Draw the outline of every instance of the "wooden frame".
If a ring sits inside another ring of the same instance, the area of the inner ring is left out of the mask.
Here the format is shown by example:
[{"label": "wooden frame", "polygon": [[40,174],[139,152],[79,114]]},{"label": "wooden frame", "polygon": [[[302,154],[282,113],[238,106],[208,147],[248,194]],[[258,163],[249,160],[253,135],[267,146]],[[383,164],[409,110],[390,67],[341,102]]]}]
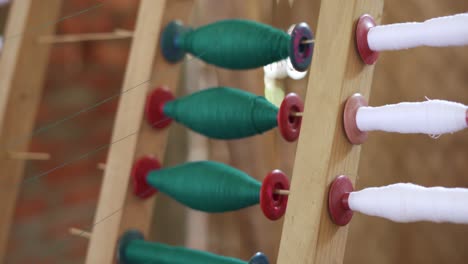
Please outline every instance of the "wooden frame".
[{"label": "wooden frame", "polygon": [[[144,121],[144,109],[147,92],[159,85],[166,85],[174,92],[178,82],[179,72],[181,64],[170,64],[165,61],[158,48],[160,31],[162,27],[170,21],[176,19],[186,19],[190,13],[193,1],[189,0],[170,1],[160,0],[141,0],[138,16],[122,91],[130,90],[120,99],[111,142],[119,142],[110,147],[93,228],[87,254],[86,263],[113,263],[115,256],[115,248],[120,234],[129,228],[136,228],[145,234],[149,232],[155,198],[141,200],[132,193],[129,177],[133,161],[141,155],[153,154],[161,160],[164,156],[168,130],[157,131]],[[131,89],[137,85],[141,86],[136,89]],[[105,220],[105,225],[99,223]]]},{"label": "wooden frame", "polygon": [[355,47],[355,27],[358,19],[362,14],[369,13],[380,22],[383,6],[383,0],[352,0],[348,1],[329,0],[322,1],[319,15],[314,54],[308,86],[305,108],[292,179],[291,192],[285,219],[277,264],[299,263],[303,264],[318,263],[343,263],[348,228],[335,225],[331,222],[327,208],[328,187],[337,175],[346,174],[355,182],[361,147],[351,145],[346,138],[342,124],[344,102],[351,95],[358,92],[369,98],[374,67],[365,65],[359,57]]},{"label": "wooden frame", "polygon": [[48,61],[50,45],[41,44],[37,41],[39,36],[53,34],[55,27],[55,23],[45,23],[58,17],[61,5],[61,0],[49,0],[46,5],[43,1],[27,0],[13,1],[8,19],[0,63],[0,167],[2,171],[0,183],[3,187],[0,193],[0,211],[2,215],[0,219],[0,262],[2,262],[5,255],[17,197],[23,176],[25,160],[31,159],[33,155],[11,155],[11,153],[27,154],[29,143],[29,137],[32,132],[38,106],[41,96],[43,83]]}]

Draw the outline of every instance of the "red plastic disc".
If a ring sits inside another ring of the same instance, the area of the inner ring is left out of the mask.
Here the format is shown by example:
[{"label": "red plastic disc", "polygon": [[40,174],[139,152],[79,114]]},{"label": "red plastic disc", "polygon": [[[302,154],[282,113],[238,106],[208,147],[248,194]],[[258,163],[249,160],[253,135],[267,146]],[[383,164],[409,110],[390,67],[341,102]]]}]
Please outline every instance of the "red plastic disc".
[{"label": "red plastic disc", "polygon": [[144,156],[135,162],[132,169],[131,174],[133,185],[133,191],[135,195],[141,198],[149,198],[157,192],[158,190],[148,184],[146,179],[149,172],[161,168],[159,160],[153,157],[149,156]]},{"label": "red plastic disc", "polygon": [[145,109],[145,116],[147,121],[153,128],[160,129],[164,128],[169,125],[172,121],[172,119],[164,114],[163,108],[165,103],[169,101],[174,100],[174,96],[166,87],[162,86],[155,89],[148,94]]},{"label": "red plastic disc", "polygon": [[353,191],[352,183],[346,175],[341,175],[336,178],[332,183],[329,190],[328,199],[328,207],[331,218],[334,223],[338,225],[343,226],[349,223],[353,215],[353,211],[349,207],[347,201],[348,196],[349,198],[349,193]]},{"label": "red plastic disc", "polygon": [[264,180],[261,187],[260,194],[260,205],[263,212],[266,217],[271,220],[276,220],[280,218],[284,215],[287,206],[288,196],[284,195],[276,194],[274,190],[289,190],[290,186],[289,180],[283,172],[279,170],[274,170],[267,175]]},{"label": "red plastic disc", "polygon": [[468,108],[465,113],[465,120],[468,127]]},{"label": "red plastic disc", "polygon": [[356,29],[356,41],[357,47],[359,54],[362,59],[366,64],[371,65],[375,63],[379,56],[379,52],[373,51],[369,48],[368,41],[368,33],[371,28],[376,26],[375,20],[368,14],[364,14],[359,18]]},{"label": "red plastic disc", "polygon": [[354,94],[354,95],[348,98],[345,106],[343,118],[345,132],[349,141],[353,144],[357,145],[365,142],[368,136],[367,132],[360,131],[357,126],[356,119],[357,112],[360,107],[364,106],[368,106],[366,99],[362,95],[358,94]]},{"label": "red plastic disc", "polygon": [[304,106],[302,99],[295,93],[291,93],[286,96],[282,102],[278,112],[277,119],[278,127],[282,136],[286,140],[290,142],[296,141],[299,135],[302,121],[302,116],[294,116],[291,114],[298,112],[303,112]]}]

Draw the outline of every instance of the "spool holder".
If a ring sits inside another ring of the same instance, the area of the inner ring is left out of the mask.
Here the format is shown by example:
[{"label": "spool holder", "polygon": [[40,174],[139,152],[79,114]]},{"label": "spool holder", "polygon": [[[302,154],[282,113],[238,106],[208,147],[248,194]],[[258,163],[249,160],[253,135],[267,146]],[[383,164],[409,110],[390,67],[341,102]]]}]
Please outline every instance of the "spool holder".
[{"label": "spool holder", "polygon": [[174,100],[175,98],[168,88],[164,86],[162,86],[155,89],[148,94],[145,107],[145,117],[149,125],[156,129],[162,129],[170,125],[172,121],[172,119],[164,114],[164,106],[166,102]]},{"label": "spool holder", "polygon": [[355,94],[347,99],[344,110],[343,119],[345,132],[348,139],[351,143],[356,145],[364,143],[368,137],[368,133],[364,131],[360,131],[357,126],[356,117],[358,109],[361,107],[369,106],[366,100],[361,94]]},{"label": "spool holder", "polygon": [[299,137],[302,120],[302,116],[294,116],[293,114],[298,112],[302,113],[304,109],[304,105],[302,100],[296,93],[291,93],[286,96],[282,102],[278,111],[277,119],[278,127],[282,136],[286,141],[291,142],[295,141]]},{"label": "spool holder", "polygon": [[349,208],[348,201],[349,193],[353,192],[353,186],[351,181],[348,177],[344,175],[340,175],[333,181],[330,187],[328,195],[328,208],[329,212],[332,222],[340,226],[343,226],[348,224],[352,218],[354,212]]},{"label": "spool holder", "polygon": [[289,180],[287,176],[282,171],[278,170],[274,170],[267,175],[263,181],[260,191],[260,206],[264,214],[268,219],[273,220],[277,220],[283,216],[287,208],[288,196],[284,195],[276,194],[274,190],[289,190],[290,186]]},{"label": "spool holder", "polygon": [[368,43],[368,33],[371,28],[376,26],[375,20],[372,16],[368,14],[363,14],[359,19],[357,23],[355,35],[356,39],[356,43],[358,52],[363,62],[369,65],[373,65],[377,60],[379,56],[379,52],[371,50]]},{"label": "spool holder", "polygon": [[144,156],[135,162],[132,169],[131,173],[131,177],[133,185],[133,193],[140,198],[145,199],[150,197],[154,195],[158,190],[147,183],[147,177],[150,171],[161,169],[161,165],[158,159],[150,156]]}]

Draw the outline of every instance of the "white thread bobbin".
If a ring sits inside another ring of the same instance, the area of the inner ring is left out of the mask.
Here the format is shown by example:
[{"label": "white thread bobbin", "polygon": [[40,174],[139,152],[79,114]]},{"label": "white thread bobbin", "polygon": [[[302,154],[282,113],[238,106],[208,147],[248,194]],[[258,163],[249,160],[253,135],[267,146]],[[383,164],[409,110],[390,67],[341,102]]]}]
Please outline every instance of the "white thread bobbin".
[{"label": "white thread bobbin", "polygon": [[379,51],[407,49],[422,46],[438,47],[453,46],[461,46],[468,45],[468,13],[454,15],[436,18],[427,20],[423,22],[415,22],[401,23],[378,26],[376,26],[372,17],[368,15],[364,15],[359,19],[356,31],[356,39],[359,52],[364,62],[368,64],[372,64],[376,61]]},{"label": "white thread bobbin", "polygon": [[468,201],[468,189],[464,188],[425,187],[408,183],[399,183],[381,187],[367,188],[359,191],[353,192],[352,183],[347,177],[342,175],[335,179],[330,188],[329,195],[329,211],[333,221],[339,225],[345,225],[351,220],[353,212],[359,212],[367,215],[381,217],[396,222],[408,223],[409,222],[426,221],[440,223],[444,222],[460,224],[468,224],[468,208],[466,204]]},{"label": "white thread bobbin", "polygon": [[364,97],[358,94],[350,97],[347,101],[344,114],[344,121],[345,131],[350,142],[354,144],[361,144],[366,140],[368,131],[379,131],[403,133],[418,133],[432,135],[439,135],[447,133],[453,133],[468,127],[467,123],[468,119],[467,107],[463,104],[441,100],[430,100],[422,102],[407,102],[377,107],[368,107]]}]

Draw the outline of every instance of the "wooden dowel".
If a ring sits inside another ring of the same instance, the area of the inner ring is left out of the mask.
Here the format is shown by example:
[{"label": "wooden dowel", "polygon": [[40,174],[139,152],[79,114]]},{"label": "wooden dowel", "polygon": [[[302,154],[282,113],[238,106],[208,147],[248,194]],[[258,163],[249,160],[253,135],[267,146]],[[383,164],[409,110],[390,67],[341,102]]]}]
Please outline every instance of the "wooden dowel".
[{"label": "wooden dowel", "polygon": [[97,168],[104,171],[106,167],[106,164],[104,163],[98,163],[97,166]]},{"label": "wooden dowel", "polygon": [[292,116],[303,116],[303,112],[295,112],[293,113],[289,114]]},{"label": "wooden dowel", "polygon": [[301,41],[301,44],[311,44],[315,43],[315,39],[307,39],[309,40],[305,40]]},{"label": "wooden dowel", "polygon": [[290,194],[290,190],[284,190],[278,189],[274,191],[275,194],[284,195],[288,195]]},{"label": "wooden dowel", "polygon": [[91,237],[91,233],[77,228],[72,227],[72,228],[69,229],[69,233],[72,235],[78,236],[81,237],[88,239],[92,238]]},{"label": "wooden dowel", "polygon": [[9,150],[8,155],[10,159],[30,160],[50,160],[51,156],[49,153],[33,152],[20,152],[10,151]]},{"label": "wooden dowel", "polygon": [[61,35],[43,36],[39,37],[39,43],[66,43],[75,42],[88,41],[105,40],[109,40],[124,39],[133,37],[133,32],[127,30],[121,29],[117,29],[113,32],[99,33],[75,34]]}]

